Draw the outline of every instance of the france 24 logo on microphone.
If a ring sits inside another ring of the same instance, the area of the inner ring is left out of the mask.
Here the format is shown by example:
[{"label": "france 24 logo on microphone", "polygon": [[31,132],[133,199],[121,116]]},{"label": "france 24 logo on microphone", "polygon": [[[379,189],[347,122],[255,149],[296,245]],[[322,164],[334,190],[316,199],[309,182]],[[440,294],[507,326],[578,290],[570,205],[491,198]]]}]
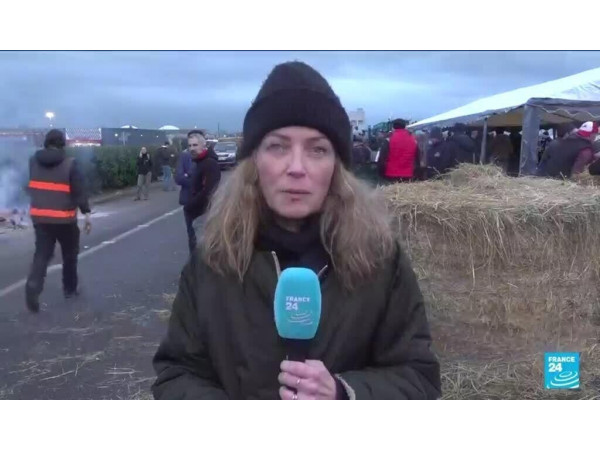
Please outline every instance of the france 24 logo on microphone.
[{"label": "france 24 logo on microphone", "polygon": [[577,389],[580,387],[579,378],[580,373],[579,368],[579,353],[545,353],[544,357],[545,375],[545,389]]}]

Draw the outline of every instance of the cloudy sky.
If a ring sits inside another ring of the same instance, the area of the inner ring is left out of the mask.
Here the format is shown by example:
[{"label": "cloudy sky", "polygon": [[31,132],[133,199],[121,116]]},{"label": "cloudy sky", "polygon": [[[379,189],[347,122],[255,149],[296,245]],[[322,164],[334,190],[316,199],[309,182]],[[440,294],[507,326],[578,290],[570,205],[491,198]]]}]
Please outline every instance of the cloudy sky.
[{"label": "cloudy sky", "polygon": [[327,78],[347,109],[365,108],[368,123],[373,124],[392,116],[420,119],[454,108],[481,97],[570,75],[600,66],[600,52],[261,52],[0,52],[0,127],[43,126],[48,123],[43,114],[50,110],[56,113],[55,126],[108,127],[129,124],[145,128],[154,128],[168,124],[186,128],[198,128],[240,130],[246,111],[268,73],[275,64],[290,60],[302,60],[312,65]]}]

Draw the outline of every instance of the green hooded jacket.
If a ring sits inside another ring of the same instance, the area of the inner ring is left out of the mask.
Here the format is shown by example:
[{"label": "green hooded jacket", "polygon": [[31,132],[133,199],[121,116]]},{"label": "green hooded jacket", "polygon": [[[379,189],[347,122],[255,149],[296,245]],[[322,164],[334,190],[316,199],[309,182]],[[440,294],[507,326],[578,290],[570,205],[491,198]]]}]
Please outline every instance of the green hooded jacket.
[{"label": "green hooded jacket", "polygon": [[[221,276],[203,263],[198,252],[183,269],[167,333],[153,360],[157,378],[152,388],[155,399],[279,399],[278,374],[286,353],[274,323],[273,301],[277,280],[275,257],[271,252],[255,250],[252,260],[243,282],[234,276]],[[384,263],[371,279],[349,292],[343,289],[335,271],[326,272],[322,280],[322,313],[319,328],[309,351],[309,359],[321,360],[331,373],[341,381],[350,399],[438,399],[441,395],[440,368],[436,357],[430,348],[431,338],[423,300],[415,275],[408,259],[398,245],[392,259]]]}]

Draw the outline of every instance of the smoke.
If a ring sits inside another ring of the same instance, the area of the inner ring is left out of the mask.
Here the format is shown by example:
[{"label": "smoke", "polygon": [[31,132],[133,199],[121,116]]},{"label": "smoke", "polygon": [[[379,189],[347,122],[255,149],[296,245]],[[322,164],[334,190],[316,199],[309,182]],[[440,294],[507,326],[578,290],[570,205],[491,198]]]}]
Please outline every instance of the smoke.
[{"label": "smoke", "polygon": [[21,206],[23,202],[21,197],[23,176],[21,172],[15,168],[9,165],[5,167],[0,166],[0,210],[9,210]]},{"label": "smoke", "polygon": [[0,136],[0,211],[26,208],[28,203],[28,197],[25,189],[28,179],[28,162],[30,157],[35,151],[35,145],[29,138],[20,136],[16,137],[6,136]]}]

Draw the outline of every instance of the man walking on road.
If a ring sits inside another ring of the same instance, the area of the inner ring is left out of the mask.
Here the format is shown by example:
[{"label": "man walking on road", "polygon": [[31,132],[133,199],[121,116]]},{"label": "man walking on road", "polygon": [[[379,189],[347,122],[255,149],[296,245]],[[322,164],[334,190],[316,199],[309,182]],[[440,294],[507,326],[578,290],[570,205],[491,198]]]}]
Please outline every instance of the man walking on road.
[{"label": "man walking on road", "polygon": [[160,163],[162,167],[163,181],[163,191],[175,190],[175,186],[173,182],[172,169],[172,162],[175,157],[174,152],[169,148],[170,144],[167,140],[159,150],[159,157]]},{"label": "man walking on road", "polygon": [[66,143],[64,133],[55,129],[47,133],[44,144],[44,149],[38,151],[30,160],[30,179],[28,187],[31,198],[30,213],[35,231],[35,254],[26,285],[26,305],[31,312],[39,312],[39,296],[42,292],[49,262],[53,256],[56,240],[61,244],[63,264],[63,289],[65,298],[70,298],[78,294],[77,260],[79,251],[79,241],[80,233],[77,222],[77,207],[85,216],[85,230],[88,235],[91,230],[90,209],[82,175],[74,159],[66,156],[65,147]]},{"label": "man walking on road", "polygon": [[184,207],[184,212],[187,224],[190,219],[192,227],[191,232],[194,237],[194,246],[190,246],[190,253],[194,252],[196,239],[196,231],[199,226],[197,219],[204,214],[207,209],[211,196],[218,186],[221,177],[221,173],[218,161],[218,157],[214,151],[207,149],[205,137],[201,134],[193,134],[188,140],[189,149],[191,158],[195,165],[194,172],[190,185],[190,196]]},{"label": "man walking on road", "polygon": [[[175,182],[181,186],[179,197],[179,204],[185,206],[188,202],[191,196],[191,185],[195,168],[191,153],[192,146],[196,149],[199,147],[201,139],[205,139],[203,133],[197,130],[193,130],[188,133],[188,147],[180,154],[175,174]],[[193,219],[184,209],[184,215],[188,237],[188,244],[191,254],[196,247],[196,242],[195,233],[192,225]]]}]

